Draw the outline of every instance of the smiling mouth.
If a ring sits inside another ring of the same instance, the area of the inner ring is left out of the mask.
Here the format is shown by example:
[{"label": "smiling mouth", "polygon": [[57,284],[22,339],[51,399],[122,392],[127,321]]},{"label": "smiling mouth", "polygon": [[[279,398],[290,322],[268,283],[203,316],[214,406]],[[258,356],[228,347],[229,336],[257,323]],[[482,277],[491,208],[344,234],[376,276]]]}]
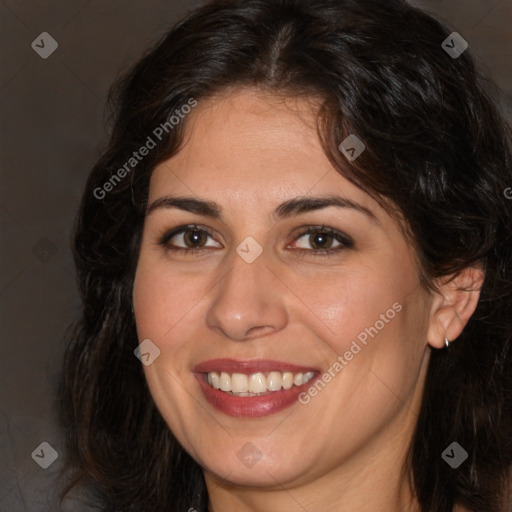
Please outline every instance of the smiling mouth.
[{"label": "smiling mouth", "polygon": [[282,361],[263,359],[242,360],[230,359],[212,359],[203,362],[193,367],[192,371],[207,402],[219,411],[233,417],[252,419],[264,417],[281,411],[298,403],[298,397],[303,390],[312,385],[321,375],[319,369],[311,366],[300,366]]},{"label": "smiling mouth", "polygon": [[203,373],[203,377],[210,386],[215,389],[230,395],[242,397],[254,397],[268,394],[301,386],[311,380],[314,376],[316,372],[310,371],[306,373],[298,372],[297,373],[276,371],[264,372],[258,372],[250,374],[221,372],[211,371],[213,372]]}]

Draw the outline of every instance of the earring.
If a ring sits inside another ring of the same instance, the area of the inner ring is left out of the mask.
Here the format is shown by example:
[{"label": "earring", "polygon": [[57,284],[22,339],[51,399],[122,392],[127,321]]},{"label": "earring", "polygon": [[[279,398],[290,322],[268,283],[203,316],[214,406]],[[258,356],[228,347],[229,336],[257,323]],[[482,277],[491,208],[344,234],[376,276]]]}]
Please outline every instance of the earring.
[{"label": "earring", "polygon": [[451,342],[446,337],[444,340],[445,346],[445,350],[449,350]]}]

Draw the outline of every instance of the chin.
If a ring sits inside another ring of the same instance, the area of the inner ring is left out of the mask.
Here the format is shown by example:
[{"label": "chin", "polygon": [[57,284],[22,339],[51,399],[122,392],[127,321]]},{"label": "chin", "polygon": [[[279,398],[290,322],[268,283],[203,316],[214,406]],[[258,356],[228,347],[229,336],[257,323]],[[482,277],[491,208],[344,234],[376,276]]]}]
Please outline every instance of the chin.
[{"label": "chin", "polygon": [[261,454],[261,458],[257,459],[259,453],[250,451],[255,449],[249,440],[241,449],[228,453],[215,453],[205,457],[202,466],[206,471],[234,485],[260,487],[268,487],[283,486],[291,482],[299,481],[303,475],[307,473],[309,464],[304,459],[300,451],[293,447],[286,448],[280,453],[276,453],[275,457],[271,457]]},{"label": "chin", "polygon": [[228,482],[233,485],[252,487],[260,487],[271,488],[277,486],[284,486],[289,482],[297,479],[300,475],[297,469],[285,468],[278,464],[267,463],[260,461],[252,467],[242,467],[238,464],[227,464],[220,462],[205,470],[215,475],[218,478]]}]

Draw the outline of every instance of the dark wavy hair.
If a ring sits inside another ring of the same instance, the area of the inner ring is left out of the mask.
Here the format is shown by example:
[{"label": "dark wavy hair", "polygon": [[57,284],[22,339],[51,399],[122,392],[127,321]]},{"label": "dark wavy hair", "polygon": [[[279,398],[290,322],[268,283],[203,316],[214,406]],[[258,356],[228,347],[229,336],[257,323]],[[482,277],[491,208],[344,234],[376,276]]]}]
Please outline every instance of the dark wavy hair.
[{"label": "dark wavy hair", "polygon": [[[111,179],[153,132],[193,98],[199,102],[242,86],[287,96],[318,99],[318,133],[326,154],[338,172],[401,216],[419,257],[424,286],[435,290],[435,278],[456,274],[468,267],[482,265],[485,279],[476,311],[450,351],[432,350],[421,409],[408,460],[413,488],[424,512],[450,512],[456,503],[476,512],[510,510],[510,470],[512,461],[512,203],[503,191],[512,186],[511,132],[489,96],[490,84],[477,73],[469,50],[454,59],[440,46],[451,32],[433,17],[401,0],[221,0],[208,3],[188,15],[116,82],[110,96],[114,119],[109,144],[90,173],[76,220],[73,247],[84,313],[71,332],[61,382],[62,421],[68,430],[68,464],[74,470],[63,495],[79,483],[97,491],[105,511],[181,512],[192,507],[206,512],[208,497],[201,467],[182,449],[156,408],[134,351],[138,343],[132,307],[132,292],[152,170],[159,163],[177,153],[183,145],[186,119],[164,133],[161,141],[120,180]],[[367,151],[349,163],[337,147],[351,133],[363,140]],[[469,459],[454,471],[440,455],[455,440],[469,453]]]}]

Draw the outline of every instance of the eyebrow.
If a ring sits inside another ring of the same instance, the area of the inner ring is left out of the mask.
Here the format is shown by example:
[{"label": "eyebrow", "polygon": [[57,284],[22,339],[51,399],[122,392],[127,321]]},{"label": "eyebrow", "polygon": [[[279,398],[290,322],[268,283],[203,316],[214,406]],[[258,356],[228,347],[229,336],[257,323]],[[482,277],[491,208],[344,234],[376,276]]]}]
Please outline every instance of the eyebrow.
[{"label": "eyebrow", "polygon": [[[283,219],[296,215],[331,207],[346,208],[357,211],[367,216],[372,220],[378,222],[377,218],[371,210],[361,205],[346,198],[334,195],[330,195],[318,197],[307,196],[290,199],[282,203],[276,207],[273,213],[273,218]],[[222,220],[222,208],[215,202],[188,197],[165,196],[158,199],[149,205],[146,211],[146,216],[159,209],[168,209],[175,208],[184,211],[208,217],[218,220]]]}]

